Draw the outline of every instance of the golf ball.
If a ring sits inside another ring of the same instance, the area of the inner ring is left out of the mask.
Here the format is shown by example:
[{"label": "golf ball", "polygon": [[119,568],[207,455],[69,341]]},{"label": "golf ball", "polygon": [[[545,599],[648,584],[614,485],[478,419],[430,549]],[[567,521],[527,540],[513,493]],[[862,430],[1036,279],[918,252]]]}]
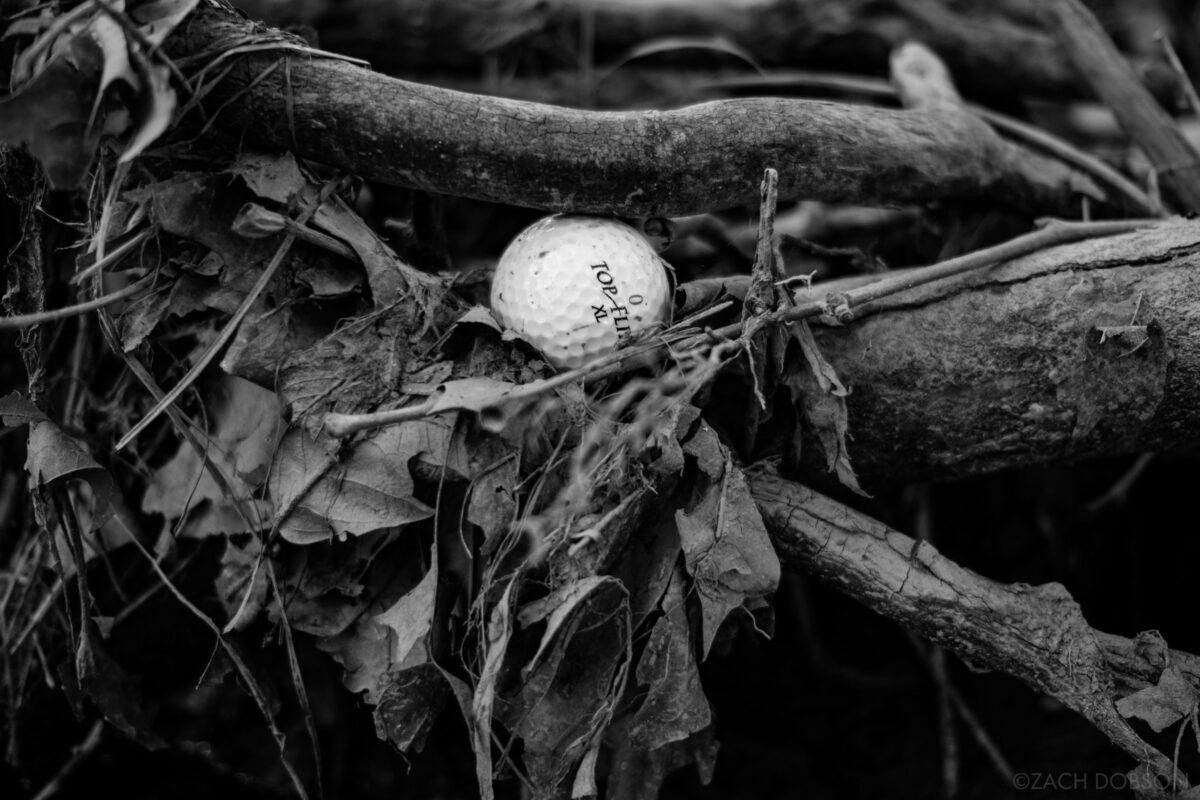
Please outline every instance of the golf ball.
[{"label": "golf ball", "polygon": [[636,334],[667,322],[671,308],[670,282],[660,258],[642,235],[619,220],[601,217],[559,214],[542,219],[520,233],[503,252],[495,272],[490,297],[493,314],[503,326],[515,332],[539,349],[550,364],[562,370],[583,366],[633,338]]}]

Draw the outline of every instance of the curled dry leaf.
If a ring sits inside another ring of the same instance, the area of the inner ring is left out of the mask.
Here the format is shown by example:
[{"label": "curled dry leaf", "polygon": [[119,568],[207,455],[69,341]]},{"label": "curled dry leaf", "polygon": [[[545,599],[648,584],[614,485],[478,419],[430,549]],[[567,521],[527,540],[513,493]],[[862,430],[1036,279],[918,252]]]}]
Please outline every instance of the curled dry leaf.
[{"label": "curled dry leaf", "polygon": [[685,507],[676,511],[676,519],[688,572],[694,580],[702,611],[702,656],[707,657],[721,623],[750,598],[768,596],[778,587],[780,565],[742,471],[733,464],[732,456],[709,426],[702,422],[694,436],[684,444],[684,451],[697,460],[699,472],[693,497]]},{"label": "curled dry leaf", "polygon": [[432,516],[433,510],[413,497],[413,482],[408,462],[418,454],[429,428],[425,420],[418,420],[381,429],[365,440],[357,443],[344,461],[336,464],[327,451],[303,429],[292,429],[283,438],[271,470],[269,481],[271,496],[280,511],[293,509],[280,523],[280,534],[292,544],[310,544],[404,525]]},{"label": "curled dry leaf", "polygon": [[702,688],[685,606],[685,578],[681,570],[676,569],[661,603],[663,614],[654,625],[638,664],[636,674],[638,685],[648,685],[647,697],[632,719],[630,735],[634,743],[650,752],[669,743],[684,740],[712,724],[712,713]]},{"label": "curled dry leaf", "polygon": [[6,427],[28,424],[26,471],[36,486],[52,489],[67,486],[68,481],[81,480],[90,484],[93,501],[92,522],[97,527],[112,515],[111,499],[113,491],[113,481],[108,472],[97,463],[83,443],[67,434],[55,423],[20,394],[14,392],[0,399],[0,422]]},{"label": "curled dry leaf", "polygon": [[[835,371],[821,353],[806,321],[799,321],[789,326],[791,340],[795,342],[803,358],[800,362],[791,352],[794,348],[788,348],[781,380],[787,387],[799,414],[812,429],[824,452],[829,470],[834,471],[842,484],[859,494],[866,496],[866,492],[860,486],[847,450],[848,414],[845,397],[850,393],[842,384]],[[797,443],[801,433],[797,430]]]},{"label": "curled dry leaf", "polygon": [[630,642],[628,594],[622,583],[608,576],[596,576],[573,582],[522,608],[517,617],[524,630],[543,622],[545,626],[536,653],[521,670],[523,682],[517,694],[505,698],[497,717],[521,738],[524,746],[524,762],[536,793],[548,795],[580,767],[580,763],[610,719],[622,689]]}]

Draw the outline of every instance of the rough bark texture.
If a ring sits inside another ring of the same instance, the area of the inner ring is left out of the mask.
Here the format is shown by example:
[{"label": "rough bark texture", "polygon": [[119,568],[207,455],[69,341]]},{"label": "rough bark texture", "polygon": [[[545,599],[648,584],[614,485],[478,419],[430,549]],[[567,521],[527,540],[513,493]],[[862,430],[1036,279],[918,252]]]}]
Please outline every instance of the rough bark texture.
[{"label": "rough bark texture", "polygon": [[[1090,181],[1065,166],[1007,143],[976,117],[958,108],[900,111],[779,98],[724,100],[671,111],[593,112],[463,93],[389,78],[341,61],[268,51],[232,58],[232,71],[208,94],[205,104],[220,125],[248,144],[287,149],[373,180],[514,205],[637,216],[689,214],[754,202],[764,167],[780,172],[779,197],[876,204],[983,198],[1034,213],[1075,213],[1079,191],[1097,193]],[[181,58],[219,51],[255,32],[249,24],[213,9],[201,8],[174,41],[172,55]]]},{"label": "rough bark texture", "polygon": [[816,329],[820,347],[849,388],[850,455],[868,490],[879,483],[950,477],[1031,463],[1064,462],[1095,456],[1200,445],[1200,339],[1200,222],[1173,220],[1158,227],[1126,235],[1053,248],[968,277],[935,284],[877,303],[871,315],[844,328]]},{"label": "rough bark texture", "polygon": [[[550,64],[575,62],[583,15],[591,14],[597,63],[611,63],[639,44],[674,37],[723,37],[768,66],[801,66],[884,75],[890,50],[907,40],[920,40],[942,56],[968,94],[1008,97],[1018,93],[1076,97],[1090,90],[1052,35],[1041,29],[1033,15],[982,0],[966,3],[939,0],[572,0],[243,0],[237,4],[255,17],[273,24],[302,23],[316,27],[323,47],[367,59],[380,71],[394,73],[443,69],[480,70],[484,55],[516,46],[541,54]],[[1177,79],[1158,60],[1144,59],[1138,68],[1148,86],[1161,98],[1171,97]],[[691,51],[711,64],[714,56]]]},{"label": "rough bark texture", "polygon": [[[1056,698],[1086,718],[1126,752],[1167,777],[1173,773],[1171,761],[1144,743],[1115,709],[1116,681],[1128,684],[1130,671],[1155,677],[1162,667],[1137,656],[1137,642],[1095,632],[1086,622],[1078,605],[1061,585],[999,584],[945,559],[931,544],[917,541],[812,490],[780,478],[767,468],[748,472],[752,491],[784,565],[813,575],[908,628],[960,655],[972,665],[1003,671]],[[1194,666],[1195,657],[1185,653],[1171,663]],[[1195,686],[1196,673],[1184,673]]]}]

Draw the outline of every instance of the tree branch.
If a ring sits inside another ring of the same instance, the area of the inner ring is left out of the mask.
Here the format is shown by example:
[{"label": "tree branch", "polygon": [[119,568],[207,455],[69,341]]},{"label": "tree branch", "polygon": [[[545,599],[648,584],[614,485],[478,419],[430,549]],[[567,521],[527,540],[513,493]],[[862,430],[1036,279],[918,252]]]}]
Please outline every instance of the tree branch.
[{"label": "tree branch", "polygon": [[[490,201],[552,209],[643,216],[675,216],[754,202],[763,168],[773,166],[780,174],[779,196],[871,204],[897,204],[975,198],[1034,212],[1074,215],[1079,193],[1102,194],[1084,174],[1001,139],[991,128],[960,108],[902,111],[779,98],[725,100],[669,111],[593,112],[463,93],[389,78],[341,61],[257,49],[229,58],[229,73],[213,86],[196,88],[221,127],[260,147],[287,149],[373,180]],[[262,40],[262,31],[221,10],[202,7],[170,41],[172,57],[204,61],[253,35]],[[287,69],[270,68],[283,60]]]},{"label": "tree branch", "polygon": [[[1138,642],[1098,632],[1088,626],[1078,605],[1059,583],[1036,586],[997,583],[947,560],[928,542],[919,542],[804,486],[782,479],[769,468],[760,467],[747,472],[752,491],[782,562],[788,568],[812,574],[876,611],[961,656],[970,664],[1005,672],[1054,697],[1089,720],[1117,746],[1167,780],[1175,773],[1170,760],[1142,740],[1116,710],[1117,683],[1136,686],[1154,682],[1163,665],[1152,663],[1139,653]],[[1194,686],[1199,686],[1195,655],[1171,652],[1171,664],[1181,667]]]},{"label": "tree branch", "polygon": [[[849,388],[850,455],[866,489],[888,483],[952,477],[1016,466],[1200,445],[1200,345],[1194,333],[1200,326],[1200,223],[1175,219],[1145,231],[1051,248],[988,270],[941,281],[859,308],[868,315],[843,328],[814,328],[817,342]],[[797,296],[801,303],[826,296],[820,285]],[[819,453],[812,453],[814,476],[821,471]]]}]

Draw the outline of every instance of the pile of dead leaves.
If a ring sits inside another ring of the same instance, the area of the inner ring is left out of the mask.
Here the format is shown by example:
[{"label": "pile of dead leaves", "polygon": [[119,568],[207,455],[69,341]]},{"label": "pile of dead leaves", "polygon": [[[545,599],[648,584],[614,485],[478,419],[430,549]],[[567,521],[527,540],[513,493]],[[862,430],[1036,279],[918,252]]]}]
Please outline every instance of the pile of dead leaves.
[{"label": "pile of dead leaves", "polygon": [[[0,140],[30,146],[54,186],[73,186],[94,175],[92,214],[81,227],[75,280],[98,294],[127,290],[127,300],[99,316],[103,338],[86,357],[116,367],[61,426],[23,395],[0,399],[4,426],[28,425],[27,465],[37,511],[55,544],[42,555],[56,564],[60,588],[77,580],[82,604],[70,631],[68,687],[78,709],[87,696],[114,726],[151,745],[160,740],[103,645],[110,619],[89,600],[84,566],[126,545],[145,553],[163,582],[181,540],[222,540],[225,554],[213,588],[225,610],[224,619],[203,618],[219,636],[265,628],[310,637],[344,668],[344,684],[372,707],[378,733],[403,751],[420,750],[439,713],[462,713],[471,735],[484,797],[496,776],[520,776],[540,794],[594,795],[600,750],[611,748],[608,784],[623,796],[652,796],[666,771],[691,761],[710,776],[718,745],[697,665],[740,627],[769,630],[779,564],[734,453],[702,414],[716,370],[740,358],[741,349],[714,345],[631,377],[549,384],[552,373],[533,351],[504,338],[487,313],[458,296],[455,277],[429,275],[406,264],[362,219],[356,182],[315,171],[287,156],[246,152],[187,171],[176,142],[159,142],[178,106],[163,65],[149,52],[197,3],[139,5],[125,17],[122,3],[82,4],[67,16],[27,15],[7,35],[26,37],[15,93],[0,104]],[[801,325],[789,337],[765,331],[746,379],[760,400],[780,389],[810,421],[846,480],[844,393]],[[400,422],[342,438],[329,435],[327,417],[390,409],[421,409]],[[270,723],[273,710],[233,647],[223,649]],[[295,691],[307,709],[303,678],[296,674]],[[137,478],[111,470],[133,463]]]}]

